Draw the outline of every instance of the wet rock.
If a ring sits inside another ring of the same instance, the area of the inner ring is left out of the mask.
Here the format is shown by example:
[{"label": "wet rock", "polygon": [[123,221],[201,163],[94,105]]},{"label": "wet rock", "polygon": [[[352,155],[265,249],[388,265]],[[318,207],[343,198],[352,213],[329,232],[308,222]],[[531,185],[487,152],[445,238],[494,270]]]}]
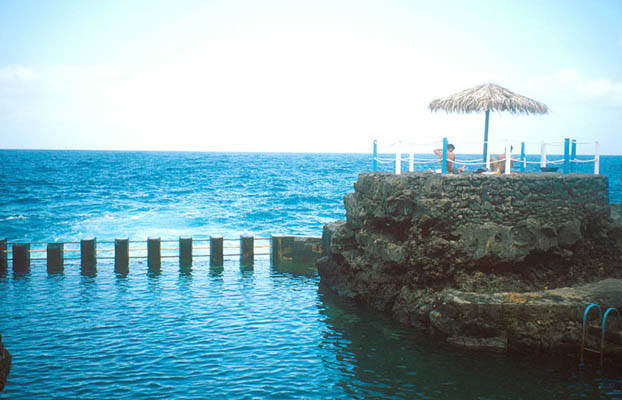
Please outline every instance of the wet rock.
[{"label": "wet rock", "polygon": [[[403,323],[430,330],[454,344],[519,351],[567,352],[569,348],[576,348],[582,309],[590,302],[600,300],[613,307],[622,307],[622,298],[602,295],[606,286],[615,293],[622,292],[622,280],[612,286],[607,278],[622,278],[622,206],[608,204],[607,177],[594,175],[526,174],[504,176],[464,175],[366,173],[359,176],[354,192],[345,196],[346,220],[329,224],[324,228],[323,243],[324,252],[317,264],[322,283],[342,295],[388,313]],[[590,295],[583,295],[587,282],[609,282]]]},{"label": "wet rock", "polygon": [[2,342],[2,337],[0,334],[0,391],[2,391],[6,385],[8,376],[10,372],[11,362],[12,359],[10,354],[4,346]]}]

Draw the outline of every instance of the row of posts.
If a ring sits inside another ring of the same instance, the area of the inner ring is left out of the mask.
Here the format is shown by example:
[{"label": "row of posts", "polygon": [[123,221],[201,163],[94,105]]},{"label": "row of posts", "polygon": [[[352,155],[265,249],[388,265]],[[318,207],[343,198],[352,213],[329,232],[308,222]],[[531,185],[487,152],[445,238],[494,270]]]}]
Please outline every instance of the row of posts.
[{"label": "row of posts", "polygon": [[[574,139],[564,138],[564,145],[563,172],[565,174],[576,171],[576,151],[577,141]],[[525,171],[527,163],[525,149],[525,142],[521,142],[521,151],[519,167],[521,173]],[[594,174],[599,175],[600,153],[599,142],[595,142]],[[448,142],[447,138],[443,138],[443,147],[441,169],[441,173],[447,173],[446,166],[447,148]],[[511,148],[508,144],[505,149],[505,173],[510,174]],[[547,167],[546,148],[546,142],[541,142],[541,153],[540,164],[541,168]],[[373,140],[373,161],[372,170],[377,172],[377,140]],[[397,175],[401,174],[401,154],[396,154],[395,169]],[[490,169],[490,160],[486,151],[484,157],[487,170]],[[413,155],[410,153],[410,159],[409,170],[413,172]]]},{"label": "row of posts", "polygon": [[[566,174],[576,171],[576,147],[577,143],[575,139],[571,140],[567,138],[564,141],[564,147],[563,172]],[[600,149],[599,142],[595,142],[594,163],[594,174],[599,175],[600,157]],[[546,143],[542,141],[541,148],[541,154],[540,165],[542,169],[547,166],[546,150]],[[522,160],[524,157],[524,143],[521,158]]]},{"label": "row of posts", "polygon": [[[80,262],[82,274],[92,274],[96,272],[97,256],[96,257],[97,240],[93,238],[80,240]],[[13,272],[18,273],[27,273],[30,268],[31,256],[30,243],[17,244],[13,243],[12,248]],[[115,239],[114,254],[114,266],[115,272],[123,274],[129,273],[129,239]],[[47,243],[47,270],[49,274],[62,272],[64,267],[64,243]],[[147,264],[150,272],[158,272],[161,267],[161,238],[148,238],[147,243]],[[193,257],[193,239],[189,237],[179,237],[179,261],[180,269],[186,269],[192,267]],[[245,266],[252,265],[254,261],[254,236],[240,236],[240,265]],[[210,237],[210,252],[209,257],[211,266],[222,266],[224,262],[223,240],[221,236]],[[7,239],[0,239],[0,272],[7,269],[8,262],[7,251],[8,244]]]}]

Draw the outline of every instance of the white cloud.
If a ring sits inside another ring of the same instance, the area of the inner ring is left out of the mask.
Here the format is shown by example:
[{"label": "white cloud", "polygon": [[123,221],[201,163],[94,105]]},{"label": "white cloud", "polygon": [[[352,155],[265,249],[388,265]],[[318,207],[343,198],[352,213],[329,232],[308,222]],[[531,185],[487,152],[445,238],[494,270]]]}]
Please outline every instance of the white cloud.
[{"label": "white cloud", "polygon": [[19,81],[30,81],[38,79],[40,76],[40,72],[37,68],[33,67],[21,66],[6,66],[1,68],[0,69],[0,82],[6,83],[10,82]]},{"label": "white cloud", "polygon": [[574,68],[563,68],[557,75],[557,79],[563,88],[570,90],[577,100],[589,100],[597,98],[603,98],[610,97],[614,99],[618,97],[622,82],[615,82],[611,79],[606,77],[587,78],[583,76]]},{"label": "white cloud", "polygon": [[611,93],[613,89],[614,85],[610,79],[606,78],[599,78],[597,79],[581,82],[580,86],[580,90],[588,95],[593,96],[604,96]]},{"label": "white cloud", "polygon": [[[330,66],[304,54],[308,49],[289,49],[284,55],[279,49],[262,48],[263,57],[253,52],[221,52],[211,49],[192,59],[180,58],[168,64],[129,69],[100,65],[85,66],[59,65],[45,67],[13,66],[0,68],[0,81],[5,85],[9,83],[21,91],[18,96],[15,91],[0,90],[0,117],[32,122],[51,130],[80,132],[79,140],[68,139],[64,146],[76,148],[186,150],[327,151],[369,151],[373,138],[388,143],[397,141],[416,142],[424,146],[418,151],[425,152],[444,137],[448,137],[464,152],[480,152],[484,116],[431,113],[427,108],[429,101],[483,81],[483,76],[474,71],[456,69],[435,73],[438,65],[421,65],[417,56],[383,49],[350,49],[345,57],[342,48],[330,50]],[[562,124],[562,107],[546,98],[557,91],[560,100],[570,97],[580,101],[606,98],[622,103],[622,83],[603,78],[585,80],[576,69],[566,68],[553,77],[542,77],[508,83],[510,88],[547,102]],[[491,140],[514,138],[529,139],[524,132],[542,132],[543,125],[554,127],[546,132],[552,135],[561,135],[546,115],[541,118],[508,116],[496,113],[490,123],[495,132]],[[33,136],[31,147],[37,147],[41,140]],[[501,76],[498,80],[502,85],[507,81]]]},{"label": "white cloud", "polygon": [[579,79],[579,75],[575,68],[565,68],[558,72],[558,78],[561,83],[566,86],[571,86],[576,85]]}]

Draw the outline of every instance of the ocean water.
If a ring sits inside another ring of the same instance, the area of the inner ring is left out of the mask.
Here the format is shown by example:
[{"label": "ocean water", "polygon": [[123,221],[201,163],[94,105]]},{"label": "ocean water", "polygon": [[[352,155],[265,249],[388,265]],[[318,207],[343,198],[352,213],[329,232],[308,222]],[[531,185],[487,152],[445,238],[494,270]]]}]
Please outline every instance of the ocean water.
[{"label": "ocean water", "polygon": [[[277,270],[266,255],[258,255],[252,267],[240,267],[236,256],[226,256],[224,267],[213,268],[205,258],[196,260],[191,271],[180,272],[176,259],[164,259],[161,275],[148,274],[145,259],[131,259],[129,276],[115,275],[110,259],[101,259],[95,276],[82,276],[76,260],[67,260],[63,274],[47,275],[45,261],[33,260],[29,275],[0,277],[0,332],[14,359],[10,377],[1,399],[95,398],[161,399],[180,398],[288,399],[311,398],[377,399],[496,398],[622,398],[622,379],[608,371],[599,371],[594,362],[579,369],[574,361],[554,358],[512,357],[498,353],[476,352],[448,346],[421,332],[393,323],[382,315],[339,298],[320,288],[318,274],[300,275]],[[0,236],[12,242],[74,241],[93,236],[106,247],[106,241],[124,237],[139,241],[156,236],[165,239],[219,235],[234,240],[244,233],[265,238],[275,233],[320,236],[323,224],[344,217],[343,196],[352,190],[357,174],[371,169],[371,154],[276,154],[65,151],[0,151]],[[601,157],[601,172],[609,177],[610,203],[622,203],[622,156]],[[416,165],[419,170],[437,167],[433,158],[429,165]],[[393,165],[381,164],[381,170],[391,170]],[[584,164],[585,173],[594,166]]]}]

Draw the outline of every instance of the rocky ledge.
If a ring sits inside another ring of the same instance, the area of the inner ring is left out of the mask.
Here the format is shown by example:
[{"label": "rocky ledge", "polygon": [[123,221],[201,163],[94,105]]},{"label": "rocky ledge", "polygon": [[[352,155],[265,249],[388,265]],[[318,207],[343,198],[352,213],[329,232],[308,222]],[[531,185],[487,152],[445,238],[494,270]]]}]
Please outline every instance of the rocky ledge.
[{"label": "rocky ledge", "polygon": [[[612,306],[622,311],[622,233],[622,207],[608,204],[607,178],[603,176],[570,174],[462,175],[365,173],[354,184],[355,192],[345,196],[346,221],[336,221],[325,226],[322,240],[323,256],[317,261],[321,283],[339,294],[390,314],[402,323],[427,329],[456,344],[519,351],[577,353],[581,343],[583,311],[589,303],[598,303],[603,311]],[[609,351],[618,352],[617,344],[622,344],[619,319],[612,314],[608,337]],[[593,328],[587,346],[594,347],[601,334]]]},{"label": "rocky ledge", "polygon": [[0,334],[0,391],[3,390],[7,382],[7,378],[9,374],[11,365],[11,356],[7,349],[5,349],[2,341],[2,337]]}]

